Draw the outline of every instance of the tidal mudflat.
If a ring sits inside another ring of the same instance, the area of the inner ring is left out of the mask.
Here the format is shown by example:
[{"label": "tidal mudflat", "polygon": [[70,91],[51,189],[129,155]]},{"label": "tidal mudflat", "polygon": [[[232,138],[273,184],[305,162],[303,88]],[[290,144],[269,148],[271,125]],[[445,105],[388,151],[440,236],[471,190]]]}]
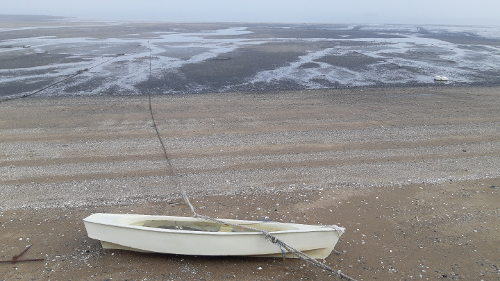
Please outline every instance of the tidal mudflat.
[{"label": "tidal mudflat", "polygon": [[0,18],[0,98],[28,95],[45,87],[64,80],[37,95],[125,95],[151,93],[155,94],[204,93],[245,91],[292,90],[327,88],[343,88],[361,86],[413,86],[434,84],[433,76],[440,75],[450,78],[448,84],[461,85],[495,85],[500,83],[500,28],[492,26],[372,25],[336,24],[326,25],[213,23],[115,22],[80,21],[61,18],[37,19],[30,21],[16,21]]}]

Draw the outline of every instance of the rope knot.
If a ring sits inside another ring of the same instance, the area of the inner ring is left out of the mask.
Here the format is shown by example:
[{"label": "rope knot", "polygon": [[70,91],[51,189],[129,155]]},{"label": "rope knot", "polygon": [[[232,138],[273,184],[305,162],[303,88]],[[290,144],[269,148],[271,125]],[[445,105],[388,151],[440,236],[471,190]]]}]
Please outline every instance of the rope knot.
[{"label": "rope knot", "polygon": [[262,230],[263,235],[271,242],[275,244],[278,243],[279,243],[279,239],[276,237],[272,235],[266,230]]}]

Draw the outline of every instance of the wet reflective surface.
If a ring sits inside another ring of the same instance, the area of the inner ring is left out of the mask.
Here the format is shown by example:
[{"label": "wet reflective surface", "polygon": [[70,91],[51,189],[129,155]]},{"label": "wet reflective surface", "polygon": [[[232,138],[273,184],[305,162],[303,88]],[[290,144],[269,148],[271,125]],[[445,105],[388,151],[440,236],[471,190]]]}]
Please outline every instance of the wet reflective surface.
[{"label": "wet reflective surface", "polygon": [[500,27],[474,26],[357,25],[323,25],[180,23],[81,22],[66,19],[25,22],[0,21],[0,95],[4,98],[35,94],[40,95],[79,95],[164,94],[333,88],[364,86],[412,86],[435,84],[434,76],[441,75],[449,78],[448,84],[498,85],[500,80]]}]

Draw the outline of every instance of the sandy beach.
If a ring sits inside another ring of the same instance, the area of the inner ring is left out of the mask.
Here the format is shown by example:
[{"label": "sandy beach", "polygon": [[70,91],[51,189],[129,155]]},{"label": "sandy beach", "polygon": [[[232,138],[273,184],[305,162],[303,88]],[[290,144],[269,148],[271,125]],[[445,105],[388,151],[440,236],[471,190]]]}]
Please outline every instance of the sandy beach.
[{"label": "sandy beach", "polygon": [[45,261],[0,265],[0,280],[334,280],[338,278],[298,260],[200,257],[148,254],[102,249],[99,242],[87,237],[82,219],[95,212],[158,214],[190,216],[191,212],[180,196],[181,189],[185,189],[198,213],[219,218],[260,219],[311,224],[337,224],[347,229],[335,249],[344,254],[332,254],[323,262],[358,280],[500,280],[499,208],[500,184],[500,87],[448,87],[438,86],[411,88],[370,88],[161,96],[151,96],[153,113],[173,169],[166,162],[152,122],[147,96],[57,97],[32,97],[0,102],[0,260],[9,260],[30,244],[34,245],[22,258],[41,258]]}]

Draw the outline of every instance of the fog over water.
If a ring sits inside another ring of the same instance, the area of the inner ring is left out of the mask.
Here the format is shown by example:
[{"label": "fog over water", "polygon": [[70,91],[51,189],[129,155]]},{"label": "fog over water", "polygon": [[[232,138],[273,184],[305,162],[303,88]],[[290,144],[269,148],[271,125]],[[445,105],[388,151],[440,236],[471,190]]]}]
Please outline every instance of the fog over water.
[{"label": "fog over water", "polygon": [[2,0],[2,8],[0,14],[40,14],[58,16],[80,17],[93,19],[158,21],[261,22],[318,23],[372,23],[480,25],[500,25],[500,18],[498,14],[500,7],[500,0],[443,0],[439,1],[427,0],[409,0],[405,1],[383,0],[356,0],[350,1],[328,0],[275,0],[271,1],[259,0],[245,1],[223,0],[211,1],[189,0],[151,0],[147,1],[131,0],[101,0],[73,1],[43,0]]}]

